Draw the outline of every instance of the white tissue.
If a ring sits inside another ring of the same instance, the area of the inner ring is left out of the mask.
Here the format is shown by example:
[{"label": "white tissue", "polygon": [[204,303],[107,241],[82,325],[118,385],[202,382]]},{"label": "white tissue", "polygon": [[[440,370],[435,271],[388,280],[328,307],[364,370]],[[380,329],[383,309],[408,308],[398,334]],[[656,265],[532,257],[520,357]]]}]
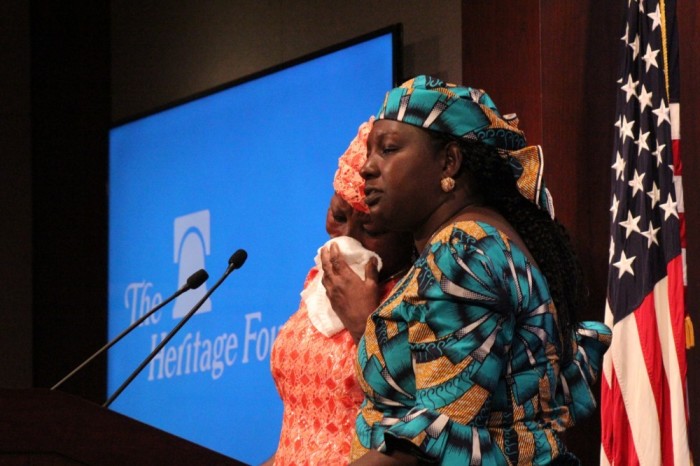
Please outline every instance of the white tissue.
[{"label": "white tissue", "polygon": [[301,293],[301,297],[306,305],[311,323],[318,331],[329,338],[345,328],[342,322],[332,308],[324,287],[321,282],[323,275],[320,256],[322,249],[329,247],[333,243],[337,244],[340,252],[349,266],[361,279],[365,278],[365,266],[371,257],[376,257],[379,271],[382,266],[381,258],[375,253],[364,248],[359,241],[347,236],[341,236],[332,239],[325,243],[318,251],[314,261],[319,272]]}]

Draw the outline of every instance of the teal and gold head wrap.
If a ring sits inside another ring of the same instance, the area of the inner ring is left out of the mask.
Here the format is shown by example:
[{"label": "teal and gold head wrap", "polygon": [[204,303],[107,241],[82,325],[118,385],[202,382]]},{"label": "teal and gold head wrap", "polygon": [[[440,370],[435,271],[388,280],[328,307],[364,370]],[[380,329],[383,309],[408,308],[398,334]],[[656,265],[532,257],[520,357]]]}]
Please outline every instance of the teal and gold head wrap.
[{"label": "teal and gold head wrap", "polygon": [[552,199],[542,180],[543,158],[540,146],[527,146],[524,134],[517,126],[518,120],[514,114],[502,116],[494,103],[484,90],[454,85],[433,77],[422,75],[416,77],[389,91],[377,115],[377,120],[386,119],[398,121],[429,130],[468,140],[475,140],[496,148],[500,154],[508,157],[521,194],[554,217]]}]

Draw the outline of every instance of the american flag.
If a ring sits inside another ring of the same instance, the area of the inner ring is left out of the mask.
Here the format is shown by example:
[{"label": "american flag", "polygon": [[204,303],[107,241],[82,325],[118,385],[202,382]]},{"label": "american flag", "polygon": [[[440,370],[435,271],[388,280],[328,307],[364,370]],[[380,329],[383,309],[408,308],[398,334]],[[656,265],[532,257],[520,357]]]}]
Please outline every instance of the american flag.
[{"label": "american flag", "polygon": [[614,330],[612,344],[605,356],[601,396],[601,420],[602,436],[601,465],[692,465],[687,433],[688,419],[686,384],[685,229],[680,156],[678,43],[674,0],[627,0],[626,24],[621,46],[623,50],[617,98],[616,134],[611,177],[611,234],[605,322]]}]

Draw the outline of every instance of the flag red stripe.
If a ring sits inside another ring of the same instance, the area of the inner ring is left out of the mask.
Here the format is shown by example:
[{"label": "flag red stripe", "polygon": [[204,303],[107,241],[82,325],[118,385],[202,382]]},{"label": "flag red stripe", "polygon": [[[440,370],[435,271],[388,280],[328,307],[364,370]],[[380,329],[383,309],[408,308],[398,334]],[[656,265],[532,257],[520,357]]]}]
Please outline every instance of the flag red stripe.
[{"label": "flag red stripe", "polygon": [[[656,405],[658,421],[660,426],[661,442],[661,456],[664,464],[673,464],[673,432],[671,420],[670,391],[663,364],[658,363],[664,359],[659,338],[659,329],[657,323],[654,291],[646,296],[638,309],[634,313],[642,351]],[[642,406],[637,406],[632,409],[646,409]],[[647,446],[639,446],[644,448]]]},{"label": "flag red stripe", "polygon": [[672,142],[672,148],[674,171],[674,175],[678,176],[682,176],[682,163],[680,149],[680,139],[673,139]]},{"label": "flag red stripe", "polygon": [[[685,315],[684,296],[685,290],[683,272],[683,257],[680,255],[670,261],[667,267],[668,279],[668,297],[670,305],[670,314],[671,322],[673,327],[675,350],[677,354],[679,370],[683,381],[686,380],[687,369],[687,365],[685,345],[685,328],[684,323]],[[683,384],[684,400],[687,400],[686,386]]]},{"label": "flag red stripe", "polygon": [[679,221],[680,229],[680,243],[682,248],[685,249],[686,247],[686,229],[685,214],[681,212],[679,213],[679,217],[680,223]]},{"label": "flag red stripe", "polygon": [[[682,176],[682,163],[681,152],[680,139],[674,139],[672,142],[672,152],[673,158],[674,176]],[[679,211],[680,235],[681,247],[686,249],[686,230],[685,211]]]},{"label": "flag red stripe", "polygon": [[601,440],[603,453],[610,464],[610,458],[612,457],[613,439],[612,429],[614,425],[613,421],[614,417],[612,411],[614,406],[611,402],[612,394],[611,381],[608,381],[604,372],[603,371],[601,378],[601,393],[600,400],[601,406],[600,410],[601,428]]},{"label": "flag red stripe", "polygon": [[611,465],[639,465],[639,460],[636,454],[633,437],[625,407],[624,400],[617,379],[617,375],[613,369],[610,382],[603,377],[601,395],[601,416],[606,422],[602,422],[602,429],[603,449]]}]

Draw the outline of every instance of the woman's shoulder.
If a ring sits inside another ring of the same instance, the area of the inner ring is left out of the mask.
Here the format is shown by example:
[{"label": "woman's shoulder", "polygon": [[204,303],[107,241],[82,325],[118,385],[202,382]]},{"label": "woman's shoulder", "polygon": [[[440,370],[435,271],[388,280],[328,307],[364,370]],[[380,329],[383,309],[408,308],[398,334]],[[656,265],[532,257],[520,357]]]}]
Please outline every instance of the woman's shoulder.
[{"label": "woman's shoulder", "polygon": [[463,244],[472,245],[479,244],[479,248],[493,249],[511,252],[515,250],[522,254],[531,264],[537,266],[533,256],[516,230],[504,217],[494,210],[487,208],[478,208],[461,214],[434,234],[431,243],[434,247],[435,243],[452,244]]},{"label": "woman's shoulder", "polygon": [[[458,219],[443,227],[435,233],[422,255],[422,259],[435,270],[439,269],[450,275],[464,267],[481,270],[487,263],[499,267],[507,267],[509,251],[511,250],[510,241],[506,234],[489,223],[480,220],[468,219]],[[481,267],[473,267],[478,263],[482,263]]]},{"label": "woman's shoulder", "polygon": [[506,242],[510,242],[510,237],[504,229],[499,228],[494,222],[490,222],[484,219],[458,219],[444,226],[434,234],[431,240],[431,244],[439,243],[446,244],[453,244],[464,241],[471,242],[477,242],[485,238],[490,237],[496,238]]}]

